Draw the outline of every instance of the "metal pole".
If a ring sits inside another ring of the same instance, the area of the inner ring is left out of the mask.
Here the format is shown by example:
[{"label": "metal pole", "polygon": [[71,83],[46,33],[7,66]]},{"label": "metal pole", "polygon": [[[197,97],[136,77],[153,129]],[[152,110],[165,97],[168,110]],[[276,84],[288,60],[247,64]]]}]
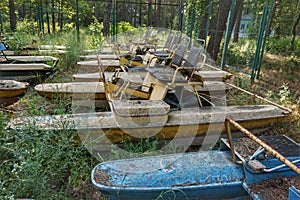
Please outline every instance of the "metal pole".
[{"label": "metal pole", "polygon": [[231,3],[231,5],[228,17],[226,31],[225,35],[225,39],[223,49],[223,53],[221,63],[221,69],[224,70],[226,61],[226,56],[227,52],[230,39],[231,35],[231,31],[230,29],[232,21],[232,16],[234,11],[235,5],[235,0],[232,0]]},{"label": "metal pole", "polygon": [[117,5],[115,4],[117,4],[116,0],[114,0],[113,5],[113,28],[112,26],[113,30],[113,41],[116,42],[117,27],[116,12]]},{"label": "metal pole", "polygon": [[195,21],[196,9],[195,0],[194,0],[192,6],[193,8],[191,17],[190,28],[189,35],[190,39],[189,46],[189,49],[192,43],[192,41],[193,37],[192,39],[194,26]]},{"label": "metal pole", "polygon": [[40,0],[40,5],[39,10],[40,8],[40,16],[41,30],[43,34],[44,32],[44,28],[43,13],[43,9],[42,0]]},{"label": "metal pole", "polygon": [[270,26],[272,13],[275,2],[275,0],[272,0],[269,10],[269,12],[267,24],[265,28],[263,39],[262,49],[259,60],[257,73],[256,78],[259,79],[261,66],[262,61],[264,53],[265,45],[266,44],[267,32]]},{"label": "metal pole", "polygon": [[38,1],[36,6],[37,12],[37,16],[36,14],[38,23],[39,32],[42,32],[41,21],[40,12],[40,8],[39,3]]},{"label": "metal pole", "polygon": [[[208,13],[206,23],[204,36],[203,40],[204,38],[206,42],[207,40],[208,30],[209,29],[210,21],[211,12],[212,8],[213,0],[211,0],[208,6]],[[206,43],[204,44],[204,48],[206,48]]]},{"label": "metal pole", "polygon": [[80,40],[80,36],[79,33],[80,35],[79,30],[79,11],[78,0],[76,0],[76,26],[77,38],[78,42]]},{"label": "metal pole", "polygon": [[183,0],[180,0],[180,3],[178,11],[178,17],[179,15],[178,19],[179,18],[178,26],[178,30],[181,31],[182,31],[183,23],[183,7],[182,3],[183,5]]},{"label": "metal pole", "polygon": [[3,31],[2,17],[2,13],[0,13],[0,33],[4,32]]},{"label": "metal pole", "polygon": [[255,82],[254,81],[256,75],[256,72],[258,67],[259,59],[260,54],[262,45],[263,35],[265,28],[266,18],[268,10],[268,0],[266,0],[266,2],[264,8],[263,14],[260,26],[259,35],[257,42],[257,46],[254,59],[252,66],[251,77],[251,82]]},{"label": "metal pole", "polygon": [[252,96],[253,97],[257,98],[266,102],[269,104],[273,105],[283,110],[285,110],[284,114],[290,114],[292,111],[290,109],[280,105],[267,99],[253,93],[243,89],[239,87],[229,83],[227,83],[225,84],[231,87],[232,88],[236,88],[234,89],[240,90],[240,91]]},{"label": "metal pole", "polygon": [[232,135],[230,125],[230,123],[227,119],[225,122],[225,126],[227,131],[227,135],[229,144],[232,157],[234,163],[237,163],[236,155],[235,154],[234,145],[232,139]]},{"label": "metal pole", "polygon": [[285,164],[298,174],[300,175],[300,168],[298,167],[277,151],[265,143],[249,131],[236,122],[229,118],[226,118],[226,121],[230,122],[230,124],[231,124],[239,130],[245,134],[250,138],[260,145],[262,147],[272,154],[275,157]]}]

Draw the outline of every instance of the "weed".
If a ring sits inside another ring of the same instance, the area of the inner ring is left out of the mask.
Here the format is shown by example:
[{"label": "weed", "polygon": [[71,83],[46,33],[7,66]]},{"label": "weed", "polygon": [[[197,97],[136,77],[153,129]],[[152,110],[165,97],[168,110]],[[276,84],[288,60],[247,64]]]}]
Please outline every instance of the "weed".
[{"label": "weed", "polygon": [[290,99],[290,91],[287,85],[285,84],[284,83],[281,87],[281,89],[279,91],[280,102],[284,104],[285,106],[287,103]]}]

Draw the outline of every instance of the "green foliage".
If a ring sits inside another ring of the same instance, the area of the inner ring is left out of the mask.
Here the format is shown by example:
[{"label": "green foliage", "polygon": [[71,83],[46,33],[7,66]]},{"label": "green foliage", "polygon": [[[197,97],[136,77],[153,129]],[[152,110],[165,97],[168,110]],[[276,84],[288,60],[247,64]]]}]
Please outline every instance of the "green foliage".
[{"label": "green foliage", "polygon": [[67,51],[63,60],[61,64],[62,66],[68,69],[74,69],[77,65],[77,61],[79,61],[79,55],[82,55],[84,49],[86,49],[86,44],[84,40],[82,39],[78,39],[78,37],[76,32],[77,31],[73,29],[73,30],[67,33],[66,32],[65,39],[66,40],[65,42],[67,49]]},{"label": "green foliage", "polygon": [[244,39],[240,38],[238,43],[230,43],[228,48],[227,57],[227,61],[230,65],[237,66],[251,66],[252,63],[254,58],[254,54],[256,46],[256,40]]},{"label": "green foliage", "polygon": [[16,31],[26,35],[38,35],[38,31],[37,33],[38,27],[37,22],[27,19],[22,20],[24,21],[18,21],[16,29]]},{"label": "green foliage", "polygon": [[285,84],[283,84],[280,89],[279,94],[279,98],[280,102],[284,104],[285,106],[289,100],[290,102],[291,96],[290,98],[291,93],[287,85]]},{"label": "green foliage", "polygon": [[[1,138],[0,142],[1,146],[0,151],[0,163],[1,167],[0,174],[0,188],[1,186],[0,196],[6,199],[13,198],[53,199],[75,199],[77,198],[90,199],[92,195],[92,189],[80,193],[80,187],[84,187],[83,183],[89,182],[91,169],[96,164],[96,160],[91,156],[77,137],[77,132],[71,130],[47,131],[37,130],[35,123],[27,124],[28,128],[24,130],[17,130],[5,129],[6,123],[9,119],[7,115],[0,113],[0,134]],[[27,103],[28,110],[26,115],[31,116],[47,114],[48,110],[47,105],[50,104],[36,94],[30,94],[22,101]],[[66,113],[67,103],[69,102],[56,100],[54,107],[51,112],[54,114],[61,114]],[[78,196],[74,196],[74,189],[79,188]]]},{"label": "green foliage", "polygon": [[280,37],[282,38],[274,37],[269,37],[266,43],[266,50],[271,53],[286,56],[293,55],[297,57],[300,57],[300,39],[298,36],[295,40],[294,46],[292,46],[291,42],[292,38],[290,37]]},{"label": "green foliage", "polygon": [[135,27],[131,26],[132,25],[128,22],[124,22],[125,21],[121,22],[118,22],[117,32],[119,33],[127,31],[134,31],[135,29]]},{"label": "green foliage", "polygon": [[7,36],[8,40],[4,42],[8,47],[9,50],[12,50],[18,53],[22,50],[22,48],[26,47],[26,45],[35,45],[37,48],[39,39],[38,39],[37,35],[34,35],[32,31],[28,31],[27,29],[31,30],[30,29],[31,24],[29,23],[24,22],[24,26],[28,27],[26,28],[19,28],[19,26],[17,27],[17,31],[14,32],[14,33]]},{"label": "green foliage", "polygon": [[135,153],[140,153],[151,152],[156,151],[158,146],[158,142],[157,140],[153,140],[153,141],[148,138],[144,140],[142,140],[142,139],[137,142],[134,142],[124,141],[124,150],[128,152]]},{"label": "green foliage", "polygon": [[37,131],[33,125],[29,131],[7,131],[6,135],[12,135],[11,138],[6,137],[4,147],[12,151],[6,153],[9,159],[2,162],[4,168],[1,171],[1,177],[4,177],[1,181],[1,188],[3,188],[1,196],[13,196],[17,198],[24,198],[46,199],[56,193],[62,198],[65,197],[71,197],[72,192],[72,188],[89,179],[89,173],[94,164],[91,157],[82,145],[78,146],[74,145],[78,142],[74,139],[77,133],[72,131]]},{"label": "green foliage", "polygon": [[103,27],[103,23],[98,21],[94,16],[94,21],[88,27],[88,34],[90,39],[89,40],[89,48],[95,48],[99,47],[99,43],[100,44],[103,42],[104,38],[102,32]]}]

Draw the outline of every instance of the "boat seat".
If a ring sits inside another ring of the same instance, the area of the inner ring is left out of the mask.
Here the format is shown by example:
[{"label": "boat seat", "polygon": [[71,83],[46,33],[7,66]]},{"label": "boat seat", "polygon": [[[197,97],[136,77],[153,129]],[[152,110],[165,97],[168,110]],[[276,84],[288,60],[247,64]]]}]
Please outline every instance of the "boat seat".
[{"label": "boat seat", "polygon": [[0,49],[2,56],[6,59],[4,60],[8,61],[8,59],[5,54],[5,53],[3,52],[7,50],[4,44],[2,43],[0,43]]},{"label": "boat seat", "polygon": [[[168,54],[168,56],[164,56],[162,53],[160,58],[154,55],[152,59],[157,59],[156,65],[148,65],[148,67],[152,67],[161,68],[166,66],[170,66],[172,65],[176,67],[180,66],[182,64],[184,57],[185,54],[187,49],[187,45],[182,44],[176,45],[176,49]],[[152,63],[153,64],[153,61],[149,61]]]},{"label": "boat seat", "polygon": [[152,49],[156,50],[156,44],[154,44],[155,40],[153,37],[153,35],[155,35],[154,29],[153,31],[150,27],[149,29],[147,29],[145,34],[142,40],[143,41],[138,41],[130,40],[129,42],[135,46],[138,47],[142,46],[144,47],[140,49],[143,51],[136,51],[137,55],[144,55],[144,54],[147,50]]},{"label": "boat seat", "polygon": [[[204,67],[206,60],[206,55],[203,53],[204,49],[200,47],[198,47],[192,46],[188,55],[184,62],[181,66],[176,67],[176,72],[180,70],[182,74],[188,77],[189,81],[189,82],[194,81],[199,82],[197,81],[203,82],[203,78],[200,75],[196,74],[197,71]],[[200,56],[203,57],[201,61],[202,62],[199,62]]]}]

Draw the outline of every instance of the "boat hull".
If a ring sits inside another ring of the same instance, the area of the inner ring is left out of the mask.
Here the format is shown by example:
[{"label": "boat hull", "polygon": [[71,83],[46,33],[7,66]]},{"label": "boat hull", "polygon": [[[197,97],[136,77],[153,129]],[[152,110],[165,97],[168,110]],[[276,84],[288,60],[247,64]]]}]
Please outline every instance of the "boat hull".
[{"label": "boat hull", "polygon": [[19,82],[12,80],[0,80],[0,105],[5,106],[12,104],[18,101],[20,97],[22,97],[25,93],[27,90],[29,84],[25,82]]},{"label": "boat hull", "polygon": [[[92,170],[91,179],[94,187],[112,199],[216,199],[250,199],[250,197],[257,200],[262,199],[273,199],[278,196],[278,192],[274,193],[277,188],[280,192],[280,199],[285,199],[288,195],[284,185],[288,184],[290,188],[290,199],[296,198],[300,192],[291,186],[299,185],[300,178],[295,171],[285,165],[269,151],[268,156],[263,156],[257,157],[257,151],[254,153],[249,151],[246,153],[240,148],[235,148],[235,154],[239,156],[239,163],[233,162],[233,157],[229,148],[220,150],[201,151],[192,153],[183,153],[163,155],[112,161],[100,163]],[[269,144],[271,148],[278,148],[285,159],[294,163],[296,168],[300,166],[299,153],[299,145],[284,135],[278,135],[276,136],[262,136],[259,138]],[[247,144],[247,148],[254,148],[253,144],[243,142],[243,146]],[[263,168],[258,168],[257,162],[262,164]],[[243,152],[243,156],[239,153]],[[290,181],[286,180],[290,177]],[[277,182],[273,181],[277,178]],[[251,159],[248,158],[252,155]]]},{"label": "boat hull", "polygon": [[68,97],[72,97],[72,99],[77,99],[81,100],[88,99],[101,100],[105,100],[105,93],[104,89],[103,84],[102,82],[71,82],[69,83],[56,83],[40,84],[35,86],[35,89],[40,95],[52,100],[57,97],[64,98]]},{"label": "boat hull", "polygon": [[[183,154],[175,154],[115,161],[98,164],[93,170],[91,175],[93,186],[112,199],[155,199],[159,198],[166,199],[219,199],[241,197],[247,197],[247,194],[242,187],[242,181],[244,176],[242,166],[235,165],[230,161],[228,152],[214,151]],[[218,162],[218,165],[211,164]]]},{"label": "boat hull", "polygon": [[[77,62],[78,69],[80,73],[93,73],[98,72],[99,74],[99,65],[97,60],[93,60],[89,61],[81,61]],[[120,69],[120,61],[118,60],[102,60],[101,63],[104,70],[109,71],[115,71],[116,69]]]},{"label": "boat hull", "polygon": [[49,74],[53,71],[53,67],[50,66],[45,64],[0,64],[0,75],[1,77],[14,76],[36,76]]},{"label": "boat hull", "polygon": [[[262,105],[260,106],[239,106],[217,107],[209,109],[187,109],[179,111],[171,111],[168,116],[168,120],[164,126],[156,127],[152,126],[151,123],[137,127],[135,123],[131,128],[129,127],[123,128],[119,126],[117,120],[112,112],[81,113],[69,115],[46,116],[16,119],[10,123],[10,127],[14,129],[26,129],[27,126],[35,125],[37,129],[44,130],[49,130],[70,129],[77,130],[83,141],[92,142],[95,148],[105,144],[120,143],[125,140],[130,141],[137,141],[142,138],[137,135],[131,133],[136,133],[142,130],[153,134],[148,137],[154,137],[160,140],[172,140],[180,138],[196,138],[194,137],[220,133],[225,133],[225,129],[224,125],[225,117],[230,117],[248,129],[267,127],[273,124],[282,121],[289,115],[282,110],[274,106],[268,105]],[[134,118],[127,117],[134,123]],[[237,130],[232,127],[233,132]]]}]

